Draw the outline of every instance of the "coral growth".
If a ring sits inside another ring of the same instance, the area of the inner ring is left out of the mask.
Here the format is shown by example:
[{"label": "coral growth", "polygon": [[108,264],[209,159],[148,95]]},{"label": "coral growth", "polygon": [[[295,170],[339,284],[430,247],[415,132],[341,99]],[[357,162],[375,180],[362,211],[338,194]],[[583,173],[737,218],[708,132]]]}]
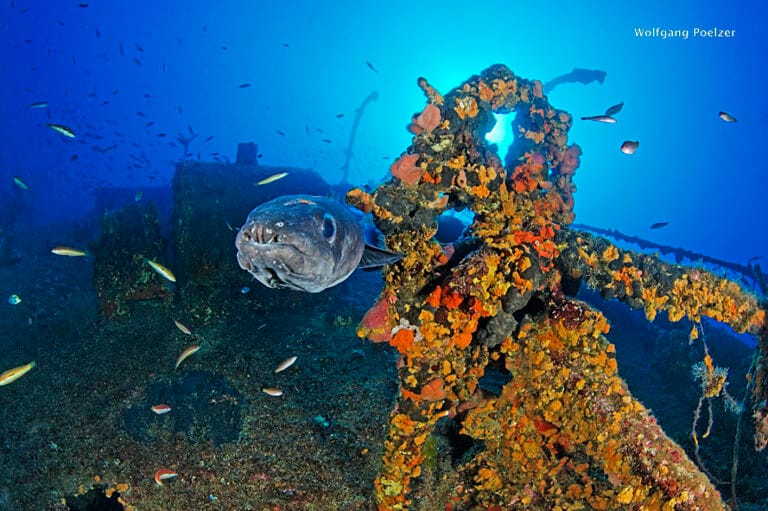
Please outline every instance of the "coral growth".
[{"label": "coral growth", "polygon": [[431,132],[439,126],[441,118],[439,108],[429,103],[418,116],[414,116],[412,123],[408,125],[408,130],[417,135],[426,132]]},{"label": "coral growth", "polygon": [[[496,65],[442,96],[422,78],[418,81],[430,104],[424,111],[439,109],[440,123],[416,129],[412,145],[391,170],[395,177],[371,194],[354,189],[346,199],[364,211],[371,211],[390,248],[406,256],[385,273],[385,290],[359,327],[359,335],[390,343],[400,353],[398,403],[390,416],[389,431],[376,488],[380,510],[407,509],[414,480],[421,475],[425,444],[437,421],[447,416],[463,434],[484,446],[460,464],[446,509],[618,509],[725,509],[718,492],[632,395],[618,376],[613,346],[603,337],[610,327],[601,313],[567,296],[563,282],[580,279],[607,295],[644,309],[651,320],[660,309],[668,311],[670,319],[709,317],[756,333],[766,320],[757,302],[734,284],[708,273],[662,263],[658,259],[621,250],[606,241],[572,231],[574,176],[581,150],[566,143],[572,116],[549,105],[540,82],[517,78],[506,66]],[[436,216],[450,208],[469,209],[475,214],[470,243],[444,248],[434,240]],[[516,137],[504,164],[483,137],[494,125],[493,113],[513,112]],[[512,375],[498,396],[487,395],[478,384],[490,363]],[[760,415],[768,442],[768,412]],[[762,376],[761,390],[768,390],[768,377]]]},{"label": "coral growth", "polygon": [[405,184],[412,185],[418,183],[423,171],[416,163],[419,158],[419,154],[407,154],[402,156],[391,165],[391,174]]}]

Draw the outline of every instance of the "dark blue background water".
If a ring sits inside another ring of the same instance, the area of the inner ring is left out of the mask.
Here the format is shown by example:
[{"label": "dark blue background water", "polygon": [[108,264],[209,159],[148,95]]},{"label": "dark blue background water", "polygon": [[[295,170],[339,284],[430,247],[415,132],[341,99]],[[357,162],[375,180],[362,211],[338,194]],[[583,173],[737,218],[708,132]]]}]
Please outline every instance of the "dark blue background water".
[{"label": "dark blue background water", "polygon": [[[37,223],[82,215],[92,208],[92,192],[96,185],[142,187],[170,183],[174,162],[182,157],[182,147],[168,145],[191,128],[198,134],[189,151],[208,161],[216,151],[233,159],[237,142],[251,140],[258,142],[265,164],[315,167],[332,183],[338,180],[355,108],[371,91],[378,91],[380,98],[367,109],[358,134],[350,178],[357,184],[386,175],[390,161],[410,144],[405,124],[426,102],[415,80],[423,75],[443,93],[494,62],[507,63],[518,75],[545,81],[578,67],[607,70],[605,84],[563,84],[550,94],[550,102],[578,117],[602,113],[611,104],[626,102],[615,126],[576,120],[569,139],[584,149],[576,199],[577,222],[612,228],[738,262],[768,252],[768,217],[765,213],[766,171],[762,158],[768,115],[765,19],[768,12],[764,2],[647,2],[643,3],[513,2],[370,2],[117,2],[91,1],[85,9],[73,1],[4,1],[0,9],[3,78],[0,82],[0,178],[1,208],[17,207],[12,177],[19,174],[33,189],[23,195],[23,225],[31,231]],[[691,30],[689,39],[636,37],[635,28]],[[733,38],[693,38],[694,27],[736,30]],[[47,128],[45,122],[64,123],[78,134],[69,140]],[[618,151],[623,139],[639,139],[641,148],[631,157]],[[49,109],[25,110],[27,103],[47,100]],[[730,125],[717,118],[722,109],[739,119]],[[667,228],[651,231],[649,224],[668,220]]]}]

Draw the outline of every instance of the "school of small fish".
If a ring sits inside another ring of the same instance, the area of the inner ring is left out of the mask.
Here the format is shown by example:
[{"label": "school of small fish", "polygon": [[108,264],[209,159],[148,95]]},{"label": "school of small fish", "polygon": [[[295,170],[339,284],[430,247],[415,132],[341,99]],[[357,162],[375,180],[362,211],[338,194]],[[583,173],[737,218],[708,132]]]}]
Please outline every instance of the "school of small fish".
[{"label": "school of small fish", "polygon": [[[0,386],[5,386],[17,380],[32,370],[36,365],[36,361],[32,361],[27,364],[9,369],[0,374]],[[167,468],[159,468],[154,475],[154,481],[159,487],[180,475],[175,471]],[[51,249],[51,254],[70,257],[82,257],[88,255],[86,251],[66,246],[58,246]],[[176,281],[175,277],[169,269],[157,262],[147,259],[144,261],[159,275],[172,282]],[[179,366],[189,357],[197,352],[202,348],[198,343],[185,348],[177,358],[173,370],[178,370]],[[297,360],[298,356],[292,356],[280,362],[273,371],[276,375],[292,366]],[[150,410],[156,415],[163,415],[171,412],[172,408],[169,404],[163,403],[151,405]],[[176,319],[172,318],[172,322],[181,333],[188,336],[194,336],[191,330],[185,325]],[[283,390],[273,387],[265,387],[261,390],[269,396],[278,397],[283,395]],[[18,295],[14,294],[9,297],[8,302],[13,305],[21,304],[21,299]],[[270,176],[267,180],[278,180],[288,173],[282,175]],[[244,287],[240,290],[244,293],[249,291],[248,287]],[[265,327],[266,323],[259,326],[256,331],[260,330]],[[19,177],[16,184],[23,183]],[[218,500],[214,497],[209,500]]]},{"label": "school of small fish", "polygon": [[[606,109],[605,113],[600,115],[588,116],[581,117],[581,120],[591,121],[609,124],[616,124],[617,122],[614,116],[622,110],[625,103],[621,102]],[[638,140],[624,140],[620,147],[621,152],[627,155],[633,155],[639,147],[640,143]],[[738,119],[726,112],[720,110],[719,115],[720,119],[728,123],[735,123]],[[659,229],[669,225],[669,222],[657,222],[650,225],[650,229]]]},{"label": "school of small fish", "polygon": [[[9,369],[0,374],[0,386],[8,385],[30,372],[36,365],[35,360],[26,364]],[[581,117],[582,120],[606,124],[617,124],[616,115],[622,111],[624,103],[620,102],[606,109],[603,114]],[[188,135],[182,134],[168,144],[175,147],[178,143],[183,149],[183,157],[192,157],[189,146],[198,135],[188,124]],[[171,270],[157,261],[145,259],[146,264],[163,279],[175,284],[176,278]],[[72,128],[59,122],[46,122],[45,127],[67,139],[79,139]],[[68,246],[57,246],[51,249],[52,254],[67,257],[89,257],[88,251]],[[154,474],[154,482],[160,487],[180,475],[173,469],[161,467]],[[133,162],[130,169],[151,169],[150,159],[142,151],[129,155]],[[174,371],[189,357],[201,350],[201,344],[192,344],[184,349],[175,360]],[[620,146],[621,152],[627,155],[634,155],[641,143],[636,140],[624,140]],[[48,101],[41,100],[28,103],[25,109],[32,111],[47,111],[50,120],[51,112]],[[278,374],[293,366],[299,357],[293,355],[279,362],[272,373]],[[289,172],[281,172],[266,177],[257,182],[256,186],[268,185],[289,176]],[[149,407],[154,414],[161,415],[172,412],[172,407],[165,403],[158,403]],[[25,193],[33,190],[21,176],[13,176],[13,184]],[[261,391],[271,397],[283,397],[284,391],[278,387],[264,386]],[[118,147],[117,143],[108,145],[92,145],[93,152],[100,154],[110,152]],[[138,57],[146,51],[140,44],[134,43],[136,53],[132,60],[134,65],[142,67],[145,63]],[[172,319],[175,326],[183,335],[198,338],[188,327],[176,319]],[[726,123],[737,123],[737,119],[727,112],[719,111],[719,118]],[[249,94],[253,84],[249,82],[241,82],[236,88],[243,90],[242,94]],[[7,300],[10,305],[18,305],[23,300],[16,294],[11,294]],[[372,73],[379,73],[379,69],[367,59],[364,64]],[[226,157],[215,152],[210,154],[217,162],[229,161]],[[273,128],[278,137],[286,137],[292,131]],[[658,229],[667,226],[667,221],[652,223],[649,229]],[[120,57],[126,57],[126,48],[121,41],[117,47]],[[153,119],[142,123],[147,132],[157,123]],[[78,130],[87,128],[94,139],[101,138],[93,135],[93,127],[74,124]],[[153,135],[160,141],[169,135],[164,132],[158,132]],[[74,162],[80,159],[78,153],[69,155],[69,161]],[[320,137],[319,141],[325,144],[332,144],[332,139]],[[133,198],[137,202],[143,200],[140,189]],[[175,110],[179,115],[183,115],[182,105],[176,105]],[[244,285],[239,291],[245,295],[251,289]],[[146,118],[147,114],[136,110],[136,117]],[[110,104],[108,99],[100,98],[102,106]],[[336,119],[343,119],[346,115],[341,112],[335,115]],[[214,137],[210,134],[202,142],[211,142]],[[95,36],[101,38],[101,32],[95,26]],[[311,134],[310,126],[305,125],[306,136]],[[225,53],[229,47],[221,44],[220,50]],[[76,4],[81,8],[88,8],[89,3]],[[314,133],[324,133],[322,128],[314,128]],[[161,66],[164,73],[168,67],[164,61]],[[211,494],[208,500],[217,501],[217,497]],[[88,93],[89,98],[96,97],[96,92]],[[178,45],[182,45],[182,38],[177,38]],[[268,325],[262,324],[256,330],[260,330]],[[151,94],[145,93],[144,98],[149,99]],[[120,91],[114,90],[111,95],[117,95]],[[284,49],[289,47],[288,43],[283,43]],[[154,179],[156,175],[150,174],[149,178]]]}]

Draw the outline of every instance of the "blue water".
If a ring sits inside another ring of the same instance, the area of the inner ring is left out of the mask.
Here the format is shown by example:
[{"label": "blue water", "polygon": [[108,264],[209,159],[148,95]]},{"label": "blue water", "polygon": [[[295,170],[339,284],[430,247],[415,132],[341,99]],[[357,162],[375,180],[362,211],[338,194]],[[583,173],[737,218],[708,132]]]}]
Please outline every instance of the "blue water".
[{"label": "blue water", "polygon": [[[607,71],[605,84],[564,84],[550,93],[550,102],[578,117],[598,114],[621,100],[626,104],[615,125],[576,121],[569,137],[585,150],[577,176],[576,221],[608,227],[737,262],[768,253],[768,218],[764,210],[765,176],[761,146],[766,137],[768,56],[764,25],[768,8],[760,1],[701,5],[697,2],[628,4],[548,2],[545,6],[513,2],[486,2],[479,9],[459,2],[427,3],[293,2],[289,5],[252,2],[107,2],[33,2],[3,0],[0,30],[3,37],[0,169],[2,195],[12,193],[11,176],[20,175],[33,189],[24,212],[28,224],[86,212],[91,204],[89,193],[98,185],[142,186],[169,182],[182,148],[168,146],[181,133],[189,137],[189,125],[198,135],[189,150],[207,160],[214,151],[233,159],[236,142],[252,140],[259,144],[263,163],[314,167],[331,181],[337,180],[355,107],[374,89],[380,96],[366,111],[355,147],[351,178],[360,183],[386,175],[389,163],[382,157],[395,157],[409,145],[410,135],[404,128],[412,113],[421,109],[425,100],[414,82],[422,75],[443,92],[493,63],[505,63],[522,77],[547,80],[578,67]],[[689,38],[636,37],[635,29],[689,30]],[[734,31],[731,38],[694,38],[693,29],[717,27]],[[75,142],[45,128],[45,121],[66,124],[79,135]],[[618,150],[624,139],[640,140],[639,150],[630,157]],[[150,163],[144,169],[128,168],[142,152]],[[27,103],[49,101],[49,109],[25,110]],[[722,109],[739,119],[728,125],[717,117]],[[668,220],[668,227],[651,232],[649,224]]]}]

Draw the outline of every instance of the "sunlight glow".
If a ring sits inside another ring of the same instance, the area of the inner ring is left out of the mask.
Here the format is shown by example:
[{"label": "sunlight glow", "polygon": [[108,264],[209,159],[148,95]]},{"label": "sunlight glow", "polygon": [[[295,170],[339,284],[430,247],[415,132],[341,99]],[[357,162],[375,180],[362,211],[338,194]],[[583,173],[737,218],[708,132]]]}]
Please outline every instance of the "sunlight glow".
[{"label": "sunlight glow", "polygon": [[499,153],[503,161],[506,155],[507,150],[514,141],[514,134],[511,128],[511,123],[514,118],[514,113],[505,114],[493,113],[496,122],[492,130],[486,134],[485,138],[489,143],[498,145]]}]

